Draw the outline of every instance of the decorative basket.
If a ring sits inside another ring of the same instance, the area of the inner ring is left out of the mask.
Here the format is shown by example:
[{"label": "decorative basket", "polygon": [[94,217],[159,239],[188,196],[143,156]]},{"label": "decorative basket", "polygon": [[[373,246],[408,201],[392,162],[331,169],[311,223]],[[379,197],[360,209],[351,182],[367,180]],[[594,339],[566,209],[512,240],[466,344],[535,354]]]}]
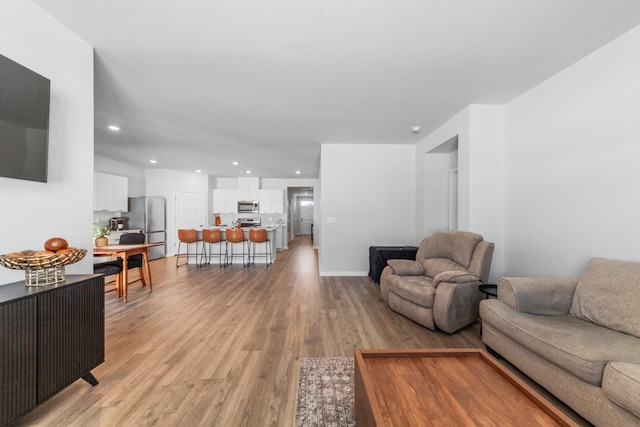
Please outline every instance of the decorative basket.
[{"label": "decorative basket", "polygon": [[87,253],[87,249],[80,249],[65,253],[55,253],[50,255],[40,256],[20,256],[8,257],[4,255],[0,256],[0,265],[10,269],[19,269],[25,271],[25,284],[28,286],[44,286],[63,282],[66,278],[64,266],[70,264],[80,261]]}]

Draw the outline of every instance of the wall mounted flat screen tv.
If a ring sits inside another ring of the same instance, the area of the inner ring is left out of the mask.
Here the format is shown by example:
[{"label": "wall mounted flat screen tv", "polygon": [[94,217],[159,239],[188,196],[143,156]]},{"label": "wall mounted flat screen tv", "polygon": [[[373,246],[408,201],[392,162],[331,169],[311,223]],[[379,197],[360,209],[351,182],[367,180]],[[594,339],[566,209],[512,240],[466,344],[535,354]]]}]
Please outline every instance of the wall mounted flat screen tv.
[{"label": "wall mounted flat screen tv", "polygon": [[0,177],[5,177],[44,182],[47,181],[48,136],[50,97],[50,80],[20,65],[0,54]]}]

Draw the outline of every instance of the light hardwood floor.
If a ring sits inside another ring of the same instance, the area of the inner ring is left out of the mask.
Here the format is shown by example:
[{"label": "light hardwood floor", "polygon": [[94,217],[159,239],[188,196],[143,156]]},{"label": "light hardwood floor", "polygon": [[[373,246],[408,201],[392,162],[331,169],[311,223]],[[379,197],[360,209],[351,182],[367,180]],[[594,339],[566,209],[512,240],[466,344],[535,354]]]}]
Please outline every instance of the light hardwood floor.
[{"label": "light hardwood floor", "polygon": [[287,251],[279,252],[277,261],[267,269],[263,264],[245,268],[236,265],[222,269],[215,265],[198,268],[192,265],[175,268],[175,257],[151,262],[154,285],[151,293],[137,282],[129,289],[129,301],[116,300],[113,293],[106,294],[106,361],[92,372],[101,383],[94,388],[80,379],[19,420],[18,425],[61,426],[293,426],[299,357],[353,356],[353,349],[427,348],[440,347],[482,347],[477,323],[454,335],[430,331],[391,311],[383,302],[378,286],[367,277],[319,277],[317,255],[307,235],[294,239]]}]

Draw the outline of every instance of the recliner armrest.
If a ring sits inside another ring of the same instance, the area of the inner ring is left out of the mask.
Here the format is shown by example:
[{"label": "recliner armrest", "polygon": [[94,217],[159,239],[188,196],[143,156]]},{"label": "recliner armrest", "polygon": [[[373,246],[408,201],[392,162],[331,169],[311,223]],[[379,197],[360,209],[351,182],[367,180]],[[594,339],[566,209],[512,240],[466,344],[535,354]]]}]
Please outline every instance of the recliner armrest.
[{"label": "recliner armrest", "polygon": [[434,287],[438,287],[441,282],[462,283],[476,282],[480,282],[480,278],[477,276],[467,272],[463,271],[445,271],[435,276],[433,280]]},{"label": "recliner armrest", "polygon": [[506,304],[515,310],[524,313],[542,315],[564,315],[568,314],[571,306],[574,292],[578,282],[578,278],[540,278],[518,277],[501,277],[498,281],[498,300]]},{"label": "recliner armrest", "polygon": [[424,270],[422,265],[418,262],[412,260],[398,259],[391,259],[387,261],[387,265],[393,270],[393,275],[406,276],[417,276],[424,275]]}]

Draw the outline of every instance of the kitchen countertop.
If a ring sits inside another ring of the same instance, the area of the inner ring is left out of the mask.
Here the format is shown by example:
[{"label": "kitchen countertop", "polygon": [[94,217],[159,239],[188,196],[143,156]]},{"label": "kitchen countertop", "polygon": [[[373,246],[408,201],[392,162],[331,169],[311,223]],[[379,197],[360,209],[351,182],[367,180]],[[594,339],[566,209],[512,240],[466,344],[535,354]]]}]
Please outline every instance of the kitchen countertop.
[{"label": "kitchen countertop", "polygon": [[[266,225],[262,225],[259,227],[242,227],[241,226],[242,230],[247,231],[251,229],[258,229],[260,228],[265,229],[268,231],[274,231],[282,227],[284,227],[284,224],[267,224],[269,225],[264,224]],[[225,230],[229,228],[234,228],[230,226],[220,225],[222,226],[210,226],[209,229],[219,229],[224,231]]]}]

